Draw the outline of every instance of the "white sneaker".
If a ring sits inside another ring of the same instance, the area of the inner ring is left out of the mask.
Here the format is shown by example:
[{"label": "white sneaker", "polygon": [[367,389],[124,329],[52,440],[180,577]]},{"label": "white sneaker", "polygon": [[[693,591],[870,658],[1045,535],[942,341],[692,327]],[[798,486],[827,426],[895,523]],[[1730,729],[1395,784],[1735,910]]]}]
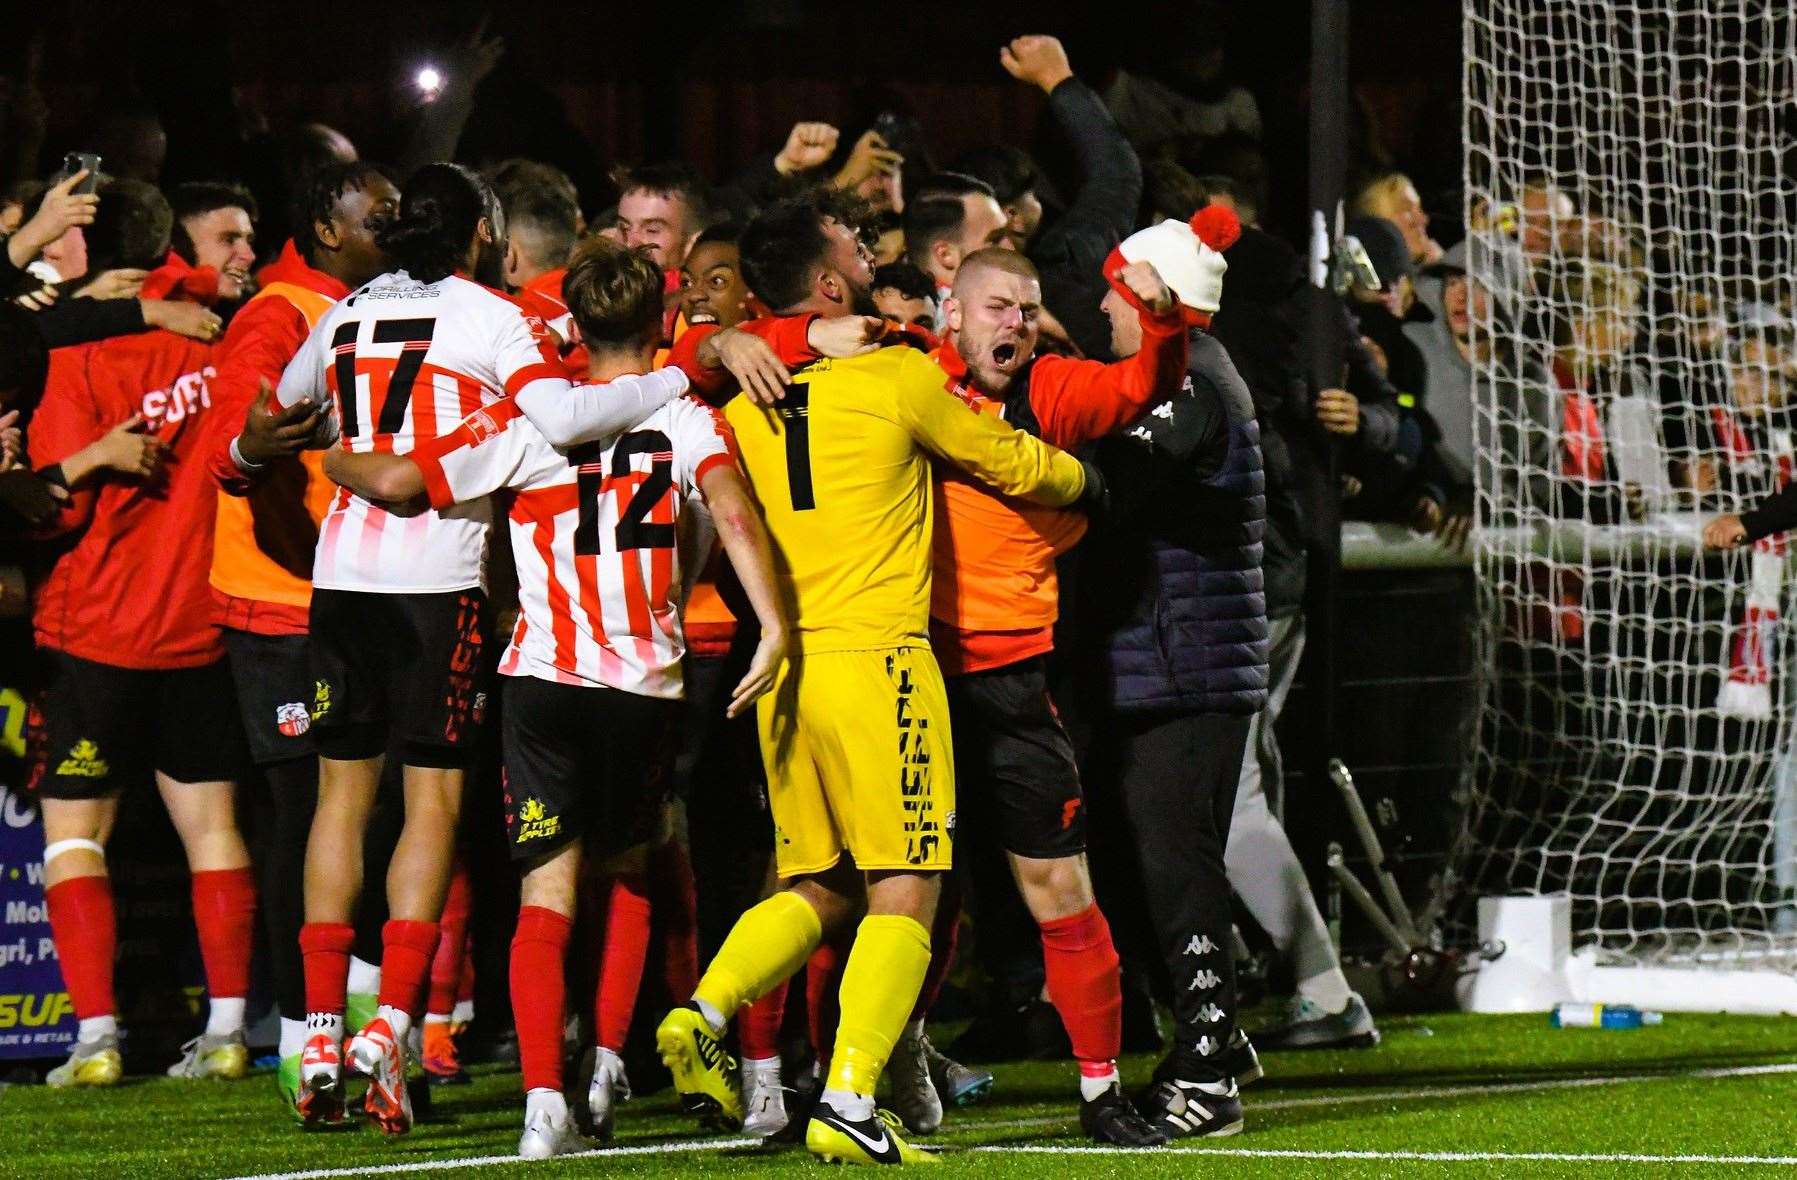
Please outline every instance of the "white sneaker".
[{"label": "white sneaker", "polygon": [[341,1047],[337,1033],[318,1030],[310,1035],[304,1045],[300,1059],[300,1080],[295,1102],[295,1106],[303,1125],[309,1128],[341,1125],[345,1119],[345,1105],[341,1071]]},{"label": "white sneaker", "polygon": [[629,1100],[632,1094],[622,1061],[616,1054],[606,1049],[596,1049],[593,1076],[589,1087],[587,1100],[595,1136],[604,1142],[612,1138],[615,1106]]},{"label": "white sneaker", "polygon": [[745,1116],[742,1129],[745,1134],[764,1139],[784,1129],[789,1121],[785,1103],[785,1089],[781,1082],[778,1059],[767,1068],[744,1059],[741,1066],[742,1094]]},{"label": "white sneaker", "polygon": [[943,1117],[943,1105],[931,1077],[927,1040],[920,1023],[907,1026],[895,1045],[887,1070],[892,1085],[890,1107],[913,1134],[930,1135],[940,1128]]},{"label": "white sneaker", "polygon": [[565,1104],[558,1110],[546,1106],[527,1112],[525,1127],[519,1142],[519,1156],[525,1159],[542,1160],[586,1150],[586,1145],[577,1133]]},{"label": "white sneaker", "polygon": [[407,1134],[413,1126],[413,1111],[406,1079],[406,1054],[403,1040],[397,1038],[387,1018],[377,1016],[349,1042],[344,1054],[351,1068],[369,1079],[364,1108],[372,1123],[385,1135]]}]

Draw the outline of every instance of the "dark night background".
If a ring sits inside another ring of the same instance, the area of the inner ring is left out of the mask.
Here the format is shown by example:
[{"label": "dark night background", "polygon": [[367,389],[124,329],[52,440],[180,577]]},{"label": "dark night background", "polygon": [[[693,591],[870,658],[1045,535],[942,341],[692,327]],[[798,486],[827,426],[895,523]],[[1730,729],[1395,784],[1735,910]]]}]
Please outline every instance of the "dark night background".
[{"label": "dark night background", "polygon": [[[1233,0],[1225,4],[1110,2],[973,7],[937,0],[879,7],[790,0],[665,6],[427,3],[408,6],[272,0],[234,5],[208,0],[62,0],[34,9],[12,6],[0,48],[0,87],[19,75],[35,36],[43,46],[39,84],[50,111],[37,177],[50,175],[66,151],[87,149],[99,115],[144,107],[158,112],[170,138],[164,184],[197,178],[250,178],[256,163],[249,141],[309,121],[343,130],[368,159],[393,160],[405,142],[416,112],[415,71],[439,63],[484,15],[507,47],[499,68],[481,85],[458,154],[472,164],[523,155],[559,164],[577,180],[589,216],[614,200],[605,174],[612,163],[681,157],[720,182],[757,155],[773,155],[796,120],[835,122],[846,146],[882,108],[907,108],[920,119],[931,154],[944,163],[971,147],[1007,142],[1032,148],[1054,174],[1063,154],[1037,135],[1042,96],[1002,72],[999,45],[1024,32],[1059,35],[1079,76],[1101,89],[1118,65],[1177,84],[1182,53],[1217,38],[1227,47],[1229,75],[1257,98],[1271,183],[1264,225],[1301,247],[1305,238],[1310,8],[1303,0]],[[1355,769],[1369,803],[1400,817],[1387,845],[1414,895],[1438,862],[1457,813],[1445,804],[1465,753],[1455,721],[1471,702],[1470,585],[1464,570],[1409,580],[1378,571],[1347,574],[1342,587],[1342,701],[1354,724],[1340,726],[1340,753]],[[1415,180],[1444,244],[1459,238],[1461,24],[1458,0],[1352,0],[1350,46],[1353,166],[1397,165]],[[1279,728],[1287,749],[1290,834],[1319,885],[1324,845],[1346,831],[1338,799],[1313,773],[1320,696],[1304,671]],[[1399,671],[1390,666],[1394,644],[1419,655]],[[1366,930],[1350,929],[1349,942],[1369,943]]]},{"label": "dark night background", "polygon": [[[410,80],[419,64],[437,60],[486,13],[508,47],[500,67],[482,86],[460,153],[472,161],[522,154],[558,162],[576,176],[590,209],[606,204],[604,169],[612,162],[681,156],[721,180],[755,153],[776,151],[793,121],[819,118],[842,126],[845,142],[896,95],[918,115],[938,160],[989,142],[1033,143],[1039,95],[1003,74],[995,58],[1003,40],[1028,31],[1058,34],[1081,76],[1099,86],[1116,65],[1174,78],[1180,49],[1221,36],[1233,74],[1260,102],[1272,178],[1269,227],[1296,239],[1302,228],[1310,6],[1301,2],[1040,4],[973,7],[936,0],[881,6],[777,0],[679,6],[617,5],[354,4],[273,0],[235,5],[204,0],[145,3],[69,0],[39,9],[15,7],[0,52],[0,72],[18,73],[32,31],[45,37],[41,86],[51,108],[45,167],[77,147],[91,118],[110,107],[145,104],[161,112],[171,142],[166,180],[233,174],[243,127],[319,121],[338,127],[373,159],[394,155],[409,125]],[[1460,5],[1450,0],[1355,0],[1350,55],[1357,109],[1355,160],[1387,159],[1410,172],[1434,212],[1458,220]]]}]

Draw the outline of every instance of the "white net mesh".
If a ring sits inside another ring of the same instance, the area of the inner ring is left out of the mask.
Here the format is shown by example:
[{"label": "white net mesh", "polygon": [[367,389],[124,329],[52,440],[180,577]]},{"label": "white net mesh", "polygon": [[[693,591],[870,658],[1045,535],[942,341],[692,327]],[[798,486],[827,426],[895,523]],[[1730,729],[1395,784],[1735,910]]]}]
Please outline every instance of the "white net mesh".
[{"label": "white net mesh", "polygon": [[1781,541],[1705,558],[1696,543],[1703,519],[1752,504],[1789,478],[1794,439],[1785,404],[1797,355],[1790,346],[1797,231],[1797,18],[1787,0],[1466,0],[1466,188],[1481,531],[1476,556],[1487,688],[1466,824],[1451,861],[1458,896],[1565,891],[1573,897],[1575,945],[1593,943],[1622,960],[1789,964],[1797,918],[1797,773],[1791,768],[1797,649],[1787,643],[1790,580]]}]

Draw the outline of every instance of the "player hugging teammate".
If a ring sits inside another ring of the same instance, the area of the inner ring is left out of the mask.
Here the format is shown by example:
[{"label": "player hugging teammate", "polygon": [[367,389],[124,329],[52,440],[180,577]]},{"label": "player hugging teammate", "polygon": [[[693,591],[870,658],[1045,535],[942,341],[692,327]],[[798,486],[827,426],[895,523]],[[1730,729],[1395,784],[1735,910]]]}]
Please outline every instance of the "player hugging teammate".
[{"label": "player hugging teammate", "polygon": [[[997,511],[1095,511],[1107,498],[1100,469],[1044,442],[1071,445],[1127,426],[1181,389],[1176,296],[1145,261],[1119,280],[1159,336],[1141,360],[1106,365],[1045,359],[1030,377],[1038,296],[1028,266],[998,256],[975,268],[1005,291],[958,291],[969,330],[956,339],[979,349],[974,323],[995,325],[1004,346],[965,360],[981,379],[950,380],[929,333],[900,328],[873,315],[871,260],[852,211],[813,192],[768,205],[737,243],[742,278],[769,314],[676,350],[677,366],[650,371],[662,344],[663,275],[640,255],[595,238],[575,253],[561,290],[587,358],[586,381],[563,376],[565,340],[486,284],[506,243],[503,213],[480,178],[454,165],[432,165],[408,179],[398,214],[378,235],[392,267],[325,313],[281,379],[277,415],[329,404],[311,437],[291,446],[336,444],[323,470],[341,486],[321,526],[310,617],[320,800],[308,852],[303,942],[308,1025],[298,1106],[311,1125],[339,1122],[345,1115],[342,1062],[370,1077],[367,1113],[382,1131],[403,1133],[412,1124],[405,1082],[408,1037],[433,955],[455,841],[467,748],[480,721],[490,502],[507,520],[521,612],[497,669],[502,677],[505,826],[523,880],[510,985],[527,1097],[520,1155],[545,1159],[583,1144],[563,1091],[567,962],[584,872],[641,873],[647,850],[661,835],[683,695],[684,593],[716,538],[760,630],[746,673],[725,704],[731,718],[753,706],[775,831],[778,889],[744,913],[707,968],[689,1002],[668,1014],[656,1042],[685,1104],[705,1124],[735,1129],[745,1113],[727,1023],[756,1000],[774,996],[822,943],[850,946],[840,979],[840,1016],[819,1088],[791,1129],[825,1160],[933,1164],[873,1102],[878,1078],[900,1047],[909,1058],[952,943],[933,939],[944,875],[953,864],[958,768],[979,792],[995,792],[972,811],[1046,806],[1064,828],[1078,776],[1068,756],[1043,772],[1055,780],[1034,793],[958,749],[951,732],[951,697],[931,645],[932,577],[962,571],[961,546],[932,545],[943,482]],[[1122,1098],[1115,1069],[1116,958],[1087,888],[1067,890],[1072,918],[1051,907],[1039,915],[1049,936],[1076,921],[1096,930],[1055,986],[1082,1062],[1082,1123],[1094,1139],[1145,1146],[1165,1140]],[[361,835],[385,757],[404,763],[406,821],[389,879],[379,1016],[345,1043],[342,1023],[352,907],[360,890]],[[596,1069],[583,1114],[609,1135],[613,1101],[628,1095],[606,1069]],[[1048,853],[999,833],[1016,857],[1061,857],[1083,883],[1074,843]],[[1060,733],[1040,684],[1029,690],[1051,737]],[[1045,429],[1042,419],[1083,414],[1081,430]],[[688,371],[722,411],[687,397]]]}]

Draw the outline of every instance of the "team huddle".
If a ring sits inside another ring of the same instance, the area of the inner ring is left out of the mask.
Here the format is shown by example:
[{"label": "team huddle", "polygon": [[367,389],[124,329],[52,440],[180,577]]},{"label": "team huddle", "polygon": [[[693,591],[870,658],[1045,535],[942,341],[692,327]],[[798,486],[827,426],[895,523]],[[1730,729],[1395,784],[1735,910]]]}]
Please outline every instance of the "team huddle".
[{"label": "team huddle", "polygon": [[[1041,281],[1023,254],[988,246],[958,254],[937,328],[881,316],[859,203],[823,189],[776,199],[742,226],[712,227],[690,249],[681,304],[657,260],[595,235],[543,280],[507,294],[508,211],[479,173],[431,163],[396,186],[366,164],[327,169],[313,180],[309,219],[216,347],[157,333],[93,347],[140,349],[142,388],[198,391],[153,422],[159,482],[71,487],[64,527],[88,526],[39,597],[37,631],[50,670],[38,713],[51,920],[82,1035],[53,1085],[110,1085],[121,1072],[110,974],[115,933],[103,854],[126,773],[153,770],[189,857],[211,1011],[174,1075],[241,1076],[256,879],[232,816],[233,783],[248,763],[309,804],[288,823],[286,882],[287,937],[271,946],[287,1089],[300,1124],[328,1128],[359,1111],[387,1135],[412,1128],[408,1077],[456,873],[465,781],[486,727],[498,731],[506,842],[522,881],[509,975],[526,1104],[519,1154],[538,1159],[583,1149],[628,1094],[615,1033],[601,1030],[588,1092],[570,1096],[563,1048],[584,878],[638,879],[663,832],[682,731],[752,715],[775,837],[768,884],[654,1035],[685,1109],[705,1127],[792,1138],[826,1161],[934,1164],[907,1136],[935,1131],[942,1103],[896,1073],[933,1052],[922,1029],[954,945],[957,837],[974,830],[1001,847],[1041,939],[1046,986],[1078,1061],[1081,1129],[1098,1142],[1140,1147],[1241,1129],[1238,1085],[1259,1075],[1253,1049],[1237,1025],[1223,846],[1250,719],[1266,689],[1267,619],[1259,599],[1262,475],[1252,401],[1208,327],[1238,226],[1221,207],[1129,236],[1101,267],[1115,362],[1039,353]],[[1096,739],[1121,772],[1155,934],[1172,978],[1177,1041],[1145,1090],[1124,1094],[1118,956],[1086,870],[1080,763],[1048,692],[1062,594],[1056,559],[1087,545],[1088,579],[1188,579],[1203,592],[1106,613],[1079,640],[1119,677],[1118,724]],[[843,947],[836,1025],[818,1032],[819,1085],[801,1105],[782,1084],[778,1039],[788,981],[825,946]],[[51,395],[29,438],[35,462],[68,464],[101,423],[139,408],[93,390],[83,419]],[[370,889],[387,894],[376,1009],[349,1019],[356,906]],[[729,677],[715,683],[690,675],[689,602],[720,597],[736,620]],[[401,768],[404,817],[384,881],[364,881],[364,848],[385,771]],[[155,635],[102,619],[98,578],[163,603]],[[488,573],[507,549],[516,580],[516,616],[498,632]],[[1182,629],[1198,662],[1147,666],[1130,653]],[[94,364],[58,353],[49,385],[81,383]],[[118,181],[102,189],[101,211],[152,202]],[[1227,685],[1227,703],[1183,710],[1199,683]],[[890,1065],[903,1121],[873,1098]],[[204,547],[213,562],[196,576],[169,555]],[[98,556],[130,530],[135,564]]]}]

